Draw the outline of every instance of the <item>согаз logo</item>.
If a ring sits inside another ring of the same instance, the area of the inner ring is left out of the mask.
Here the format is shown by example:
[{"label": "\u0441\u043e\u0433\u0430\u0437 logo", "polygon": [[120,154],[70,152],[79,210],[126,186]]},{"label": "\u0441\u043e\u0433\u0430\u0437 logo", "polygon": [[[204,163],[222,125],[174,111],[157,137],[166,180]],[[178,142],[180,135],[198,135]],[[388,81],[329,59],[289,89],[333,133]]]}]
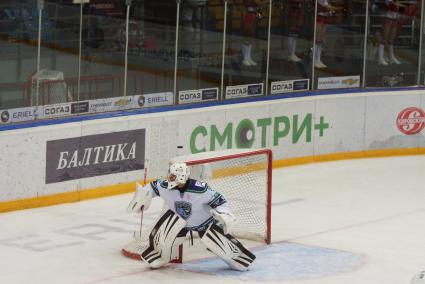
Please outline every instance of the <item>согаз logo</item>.
[{"label": "\u0441\u043e\u0433\u0430\u0437 logo", "polygon": [[425,126],[425,113],[422,109],[415,107],[409,107],[400,112],[397,118],[396,123],[399,130],[403,133],[407,135],[413,135],[418,133],[422,131],[422,130]]}]

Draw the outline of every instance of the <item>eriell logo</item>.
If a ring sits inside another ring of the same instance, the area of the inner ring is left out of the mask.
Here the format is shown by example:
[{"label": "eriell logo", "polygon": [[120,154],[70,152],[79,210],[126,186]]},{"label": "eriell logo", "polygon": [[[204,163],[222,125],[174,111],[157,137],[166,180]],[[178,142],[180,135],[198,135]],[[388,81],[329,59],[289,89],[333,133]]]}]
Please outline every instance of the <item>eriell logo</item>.
[{"label": "eriell logo", "polygon": [[409,107],[400,112],[397,118],[396,123],[399,130],[403,133],[407,135],[413,135],[418,133],[422,131],[422,130],[425,126],[425,113],[422,109],[414,107]]}]

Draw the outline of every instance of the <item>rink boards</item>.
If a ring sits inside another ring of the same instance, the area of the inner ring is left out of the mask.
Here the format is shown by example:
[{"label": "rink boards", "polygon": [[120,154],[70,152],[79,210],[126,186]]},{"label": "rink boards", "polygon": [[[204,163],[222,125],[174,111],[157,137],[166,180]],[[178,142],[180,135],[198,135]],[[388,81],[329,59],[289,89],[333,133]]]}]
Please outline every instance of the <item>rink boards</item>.
[{"label": "rink boards", "polygon": [[147,174],[148,180],[164,174],[170,158],[178,155],[232,148],[271,148],[273,153],[275,167],[319,161],[353,158],[414,154],[425,154],[424,128],[425,124],[425,96],[422,90],[405,90],[407,91],[368,92],[281,99],[259,100],[243,103],[219,105],[170,111],[123,115],[76,121],[63,120],[59,123],[4,131],[0,131],[1,162],[0,167],[0,212],[80,200],[133,191],[134,181],[143,179],[144,161],[149,160]]}]

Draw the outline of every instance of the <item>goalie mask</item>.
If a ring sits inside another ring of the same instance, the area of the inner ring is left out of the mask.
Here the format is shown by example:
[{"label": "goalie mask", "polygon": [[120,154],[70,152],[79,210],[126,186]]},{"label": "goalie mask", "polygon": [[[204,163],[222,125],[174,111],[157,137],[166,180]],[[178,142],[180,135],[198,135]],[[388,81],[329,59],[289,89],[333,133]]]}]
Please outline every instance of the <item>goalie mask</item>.
[{"label": "goalie mask", "polygon": [[168,178],[167,176],[168,182],[168,188],[173,188],[180,184],[185,184],[189,177],[190,171],[188,167],[185,163],[175,163],[170,165],[168,172]]}]

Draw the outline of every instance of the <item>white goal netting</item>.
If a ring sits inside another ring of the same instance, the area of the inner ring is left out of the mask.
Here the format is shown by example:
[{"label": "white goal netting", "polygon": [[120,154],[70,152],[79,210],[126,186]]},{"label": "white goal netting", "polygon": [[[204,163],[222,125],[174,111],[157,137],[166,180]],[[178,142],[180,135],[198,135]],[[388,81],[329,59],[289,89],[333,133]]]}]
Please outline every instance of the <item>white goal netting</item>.
[{"label": "white goal netting", "polygon": [[[64,73],[60,71],[54,70],[42,69],[30,76],[29,80],[30,88],[31,105],[42,104],[54,104],[68,102],[72,102],[72,96],[64,77]],[[38,102],[37,100],[37,79],[39,82],[39,89]]]}]

